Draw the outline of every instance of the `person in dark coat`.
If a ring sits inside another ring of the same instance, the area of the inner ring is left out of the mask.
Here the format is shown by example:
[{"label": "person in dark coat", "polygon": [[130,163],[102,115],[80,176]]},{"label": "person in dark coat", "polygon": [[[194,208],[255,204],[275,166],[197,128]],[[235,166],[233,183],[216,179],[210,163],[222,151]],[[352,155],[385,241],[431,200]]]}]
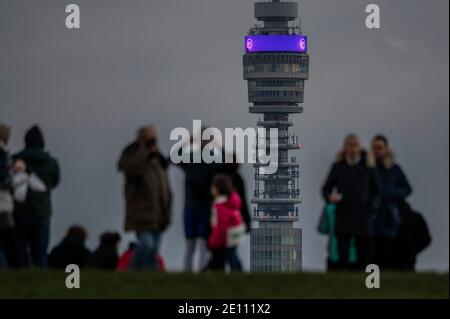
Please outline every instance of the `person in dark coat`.
[{"label": "person in dark coat", "polygon": [[131,264],[131,270],[158,270],[157,258],[162,235],[171,223],[171,204],[172,196],[167,171],[168,163],[159,152],[157,142],[157,131],[152,127],[144,127],[138,131],[136,141],[130,144],[122,153],[118,165],[119,171],[123,172],[125,179],[125,192],[126,207],[125,230],[136,232],[138,243]]},{"label": "person in dark coat", "polygon": [[7,147],[9,140],[11,130],[10,127],[4,124],[0,123],[0,269],[5,268],[15,268],[17,264],[14,235],[14,223],[12,213],[14,206],[12,192],[12,182],[10,164],[10,159]]},{"label": "person in dark coat", "polygon": [[87,232],[82,226],[74,225],[69,228],[69,229],[66,235],[63,239],[58,245],[53,248],[49,256],[49,268],[64,269],[70,264],[74,264],[82,268],[86,265],[90,252],[85,246],[85,242],[87,238]]},{"label": "person in dark coat", "polygon": [[[210,141],[203,140],[197,145],[192,137],[190,141],[186,141],[186,145],[189,145],[189,152],[185,151],[187,155],[190,159],[189,163],[182,162],[175,164],[184,171],[185,179],[184,221],[184,229],[186,241],[186,250],[184,260],[184,270],[187,272],[193,272],[193,261],[196,250],[198,251],[199,259],[199,269],[204,269],[208,263],[209,259],[209,255],[207,242],[210,232],[210,218],[212,201],[212,197],[210,193],[211,182],[214,176],[221,167],[221,163],[206,163],[203,159],[198,163],[194,163],[194,159],[198,154],[200,158],[204,148]],[[184,149],[180,149],[179,156],[183,153]],[[207,128],[203,127],[202,132]],[[222,150],[217,151],[222,153]]]},{"label": "person in dark coat", "polygon": [[[328,270],[343,270],[364,269],[368,263],[370,254],[370,238],[371,234],[370,229],[370,220],[376,201],[379,191],[379,184],[375,170],[375,162],[371,154],[361,149],[360,142],[356,135],[350,134],[345,139],[342,151],[338,154],[336,162],[332,166],[331,170],[322,188],[322,192],[325,202],[336,204],[336,222],[334,231],[337,238],[339,259],[337,262],[328,260]],[[354,246],[356,253],[356,260],[352,262],[350,252]]]},{"label": "person in dark coat", "polygon": [[389,146],[388,139],[384,136],[378,135],[373,138],[372,145],[372,150],[376,160],[376,169],[380,182],[380,204],[376,212],[375,217],[372,222],[373,236],[373,253],[372,262],[383,268],[390,262],[386,259],[391,242],[397,236],[402,220],[399,209],[399,205],[412,193],[412,189],[407,179],[400,166],[395,163],[395,157]]},{"label": "person in dark coat", "polygon": [[[27,174],[33,174],[45,185],[45,191],[36,191],[31,188],[29,188],[24,202],[15,201],[14,217],[16,228],[19,262],[20,266],[27,266],[30,257],[33,266],[45,268],[47,265],[47,252],[49,240],[50,226],[50,218],[52,214],[51,195],[53,189],[59,184],[60,178],[60,172],[57,160],[44,150],[45,145],[44,138],[41,131],[38,126],[34,126],[25,134],[25,149],[13,156],[14,170],[17,172],[25,169]],[[29,257],[27,252],[29,248],[31,255]]]},{"label": "person in dark coat", "polygon": [[100,237],[100,244],[98,248],[89,256],[87,263],[87,267],[92,268],[104,270],[115,270],[117,267],[119,259],[118,248],[119,243],[121,239],[120,235],[115,232],[104,232]]}]

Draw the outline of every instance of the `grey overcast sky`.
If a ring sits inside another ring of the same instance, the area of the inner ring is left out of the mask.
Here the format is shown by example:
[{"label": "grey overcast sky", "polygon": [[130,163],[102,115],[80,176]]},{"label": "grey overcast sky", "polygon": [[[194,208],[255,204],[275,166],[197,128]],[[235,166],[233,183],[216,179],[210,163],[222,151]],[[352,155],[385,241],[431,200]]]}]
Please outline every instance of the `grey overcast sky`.
[{"label": "grey overcast sky", "polygon": [[[32,123],[39,123],[45,131],[49,149],[60,160],[64,180],[54,194],[52,245],[59,241],[71,223],[85,224],[90,232],[89,247],[95,248],[98,234],[107,229],[123,230],[122,177],[116,172],[116,161],[123,146],[131,140],[137,127],[152,122],[159,128],[161,150],[167,154],[172,144],[169,139],[170,130],[179,126],[190,128],[194,118],[217,128],[255,126],[258,116],[248,113],[246,84],[242,79],[243,36],[253,24],[253,0],[166,0],[162,1],[134,0],[71,0],[0,0],[0,121],[9,123],[14,128],[11,149],[18,150],[23,146],[23,134]],[[351,131],[359,134],[366,145],[374,134],[380,132],[388,134],[394,149],[414,188],[410,201],[416,209],[423,212],[432,231],[433,243],[419,258],[419,269],[449,270],[449,76],[449,2],[445,0],[319,0],[300,0],[299,7],[304,32],[309,38],[311,63],[310,80],[306,83],[304,114],[295,116],[295,130],[305,147],[297,154],[301,166],[303,249],[303,265],[305,270],[324,270],[326,240],[315,231],[323,203],[318,192],[344,136]],[[183,174],[172,168],[170,174],[175,195],[174,222],[164,238],[162,253],[170,270],[181,270],[184,244],[182,226]],[[381,8],[381,30],[365,29],[365,5],[376,2]],[[81,10],[81,30],[65,29],[65,5],[77,3]],[[252,166],[247,165],[242,168],[250,194],[252,187]],[[247,268],[249,261],[249,239],[240,250]],[[133,237],[127,234],[124,244]]]}]

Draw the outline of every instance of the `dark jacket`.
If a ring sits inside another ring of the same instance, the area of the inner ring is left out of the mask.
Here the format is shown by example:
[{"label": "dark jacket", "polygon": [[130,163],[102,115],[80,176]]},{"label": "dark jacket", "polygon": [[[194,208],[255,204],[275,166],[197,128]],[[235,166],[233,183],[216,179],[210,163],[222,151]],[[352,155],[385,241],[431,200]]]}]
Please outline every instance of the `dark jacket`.
[{"label": "dark jacket", "polygon": [[117,250],[118,243],[119,243],[121,238],[119,234],[114,232],[106,232],[101,235],[100,240],[100,244],[98,248],[90,255],[87,262],[87,267],[105,270],[115,270],[118,264],[119,256]]},{"label": "dark jacket", "polygon": [[109,245],[101,244],[89,257],[87,263],[87,267],[92,268],[104,270],[115,270],[118,264],[119,256],[116,248]]},{"label": "dark jacket", "polygon": [[203,162],[197,163],[193,163],[193,155],[191,152],[191,163],[181,163],[177,164],[183,171],[185,175],[185,207],[194,212],[199,211],[204,211],[208,214],[204,217],[209,219],[209,214],[212,202],[211,189],[211,184],[213,176],[215,175],[220,167],[220,164],[216,163],[207,163]]},{"label": "dark jacket", "polygon": [[13,205],[12,186],[12,181],[10,171],[10,164],[9,155],[2,141],[0,139],[0,228],[12,228],[14,224],[13,219],[11,213],[12,213],[14,204]]},{"label": "dark jacket", "polygon": [[68,235],[56,246],[52,250],[49,256],[48,262],[50,268],[57,268],[64,269],[67,265],[72,264],[76,264],[81,268],[85,266],[89,256],[91,252],[85,247],[85,243],[84,239],[77,236],[72,236]]},{"label": "dark jacket", "polygon": [[9,155],[7,151],[0,145],[0,191],[2,191],[11,192],[12,188],[11,183],[10,166]]},{"label": "dark jacket", "polygon": [[412,192],[412,189],[405,175],[399,165],[395,164],[394,160],[394,156],[391,152],[383,162],[377,163],[376,168],[380,183],[380,204],[377,210],[375,219],[373,221],[373,226],[374,236],[381,236],[391,238],[395,237],[401,222],[399,208],[399,204],[405,200]]},{"label": "dark jacket", "polygon": [[51,191],[59,184],[60,178],[60,171],[58,163],[56,159],[43,149],[44,145],[44,140],[41,132],[38,127],[34,127],[27,132],[25,139],[26,148],[19,153],[13,155],[13,161],[20,159],[26,163],[27,167],[27,172],[36,174],[43,182],[46,186],[47,190],[46,192],[36,192],[30,189],[28,191],[26,199],[24,203],[15,202],[14,214],[19,214],[33,216],[40,216],[47,217],[52,214],[51,197]]},{"label": "dark jacket", "polygon": [[334,188],[343,196],[341,201],[336,205],[336,223],[335,232],[337,236],[344,236],[367,237],[371,236],[370,225],[370,221],[379,191],[379,183],[375,172],[373,156],[369,153],[362,151],[360,162],[354,165],[349,165],[345,159],[342,153],[338,154],[337,160],[333,165],[322,189],[323,198],[327,201]]},{"label": "dark jacket", "polygon": [[136,143],[132,143],[123,152],[118,164],[119,171],[123,172],[125,176],[125,190],[126,210],[125,231],[142,231],[146,230],[155,231],[161,231],[166,229],[169,225],[171,221],[171,194],[165,159],[159,154],[151,155],[147,148]]}]

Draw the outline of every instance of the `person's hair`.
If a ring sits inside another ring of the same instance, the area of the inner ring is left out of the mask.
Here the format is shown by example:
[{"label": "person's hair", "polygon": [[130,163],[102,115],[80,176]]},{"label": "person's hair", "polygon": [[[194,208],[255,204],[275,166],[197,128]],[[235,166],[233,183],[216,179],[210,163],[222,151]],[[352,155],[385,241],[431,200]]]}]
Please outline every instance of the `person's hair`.
[{"label": "person's hair", "polygon": [[372,141],[375,142],[375,141],[379,141],[383,142],[386,146],[389,146],[389,142],[386,136],[381,134],[379,134],[375,136]]},{"label": "person's hair", "polygon": [[356,141],[360,142],[359,138],[356,134],[352,133],[351,133],[347,135],[346,136],[344,139],[343,145],[345,146],[348,141],[352,139],[356,140]]},{"label": "person's hair", "polygon": [[142,134],[146,132],[146,130],[151,129],[156,131],[156,129],[154,125],[150,124],[148,125],[142,126],[137,129],[136,133],[136,137],[139,138]]},{"label": "person's hair", "polygon": [[214,186],[217,190],[220,195],[224,195],[229,196],[233,191],[233,185],[231,180],[228,176],[221,174],[217,174],[219,175],[215,175],[212,182],[212,186]]},{"label": "person's hair", "polygon": [[86,240],[88,236],[86,229],[82,226],[78,225],[72,225],[69,229],[67,233],[67,237],[68,236],[80,238],[84,240]]},{"label": "person's hair", "polygon": [[121,239],[120,235],[116,232],[104,232],[100,237],[100,243],[101,245],[112,246],[116,245]]}]

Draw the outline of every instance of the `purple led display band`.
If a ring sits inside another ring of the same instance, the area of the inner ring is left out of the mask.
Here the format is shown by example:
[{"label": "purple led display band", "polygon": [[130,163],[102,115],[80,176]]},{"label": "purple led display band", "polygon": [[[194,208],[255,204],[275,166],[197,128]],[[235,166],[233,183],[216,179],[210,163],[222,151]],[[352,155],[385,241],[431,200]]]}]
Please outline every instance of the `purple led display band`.
[{"label": "purple led display band", "polygon": [[252,36],[245,36],[245,49],[246,53],[257,52],[278,51],[282,51],[306,53],[307,51],[307,37],[298,35],[256,35]]}]

